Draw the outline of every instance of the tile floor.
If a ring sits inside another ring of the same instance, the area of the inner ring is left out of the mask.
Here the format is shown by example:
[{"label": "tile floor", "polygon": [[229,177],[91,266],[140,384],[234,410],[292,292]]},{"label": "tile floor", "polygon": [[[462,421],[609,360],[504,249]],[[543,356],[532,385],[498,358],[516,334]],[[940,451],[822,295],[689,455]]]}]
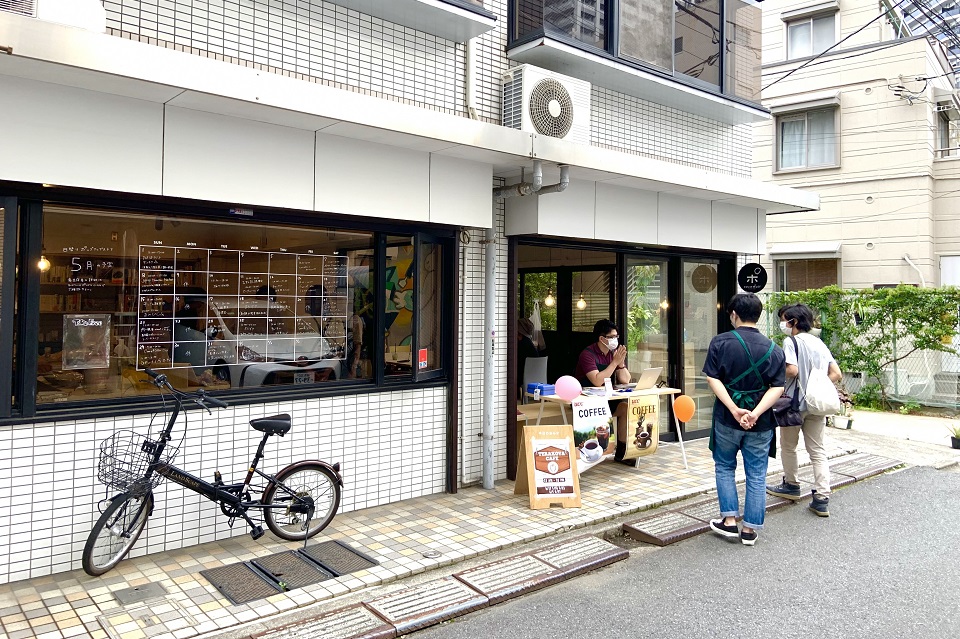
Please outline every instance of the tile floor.
[{"label": "tile floor", "polygon": [[[97,579],[76,571],[0,585],[0,639],[60,639],[72,637],[186,639],[281,613],[373,585],[393,581],[510,546],[608,520],[710,490],[714,487],[713,466],[705,439],[687,443],[689,469],[685,469],[677,444],[662,444],[656,454],[642,459],[638,469],[605,461],[580,476],[582,508],[529,510],[527,495],[513,495],[513,482],[500,480],[492,491],[470,486],[453,495],[434,495],[340,515],[316,540],[341,539],[380,562],[379,566],[247,604],[231,605],[198,571],[298,547],[292,543],[283,543],[267,534],[256,542],[246,536],[125,560],[113,571]],[[158,582],[167,593],[163,598],[124,606],[113,596],[115,591]],[[831,457],[853,452],[841,446],[833,446]],[[779,478],[779,460],[771,460],[770,474]],[[440,558],[428,559],[422,554],[431,550],[441,552]],[[149,525],[162,525],[162,521],[151,521]]]}]

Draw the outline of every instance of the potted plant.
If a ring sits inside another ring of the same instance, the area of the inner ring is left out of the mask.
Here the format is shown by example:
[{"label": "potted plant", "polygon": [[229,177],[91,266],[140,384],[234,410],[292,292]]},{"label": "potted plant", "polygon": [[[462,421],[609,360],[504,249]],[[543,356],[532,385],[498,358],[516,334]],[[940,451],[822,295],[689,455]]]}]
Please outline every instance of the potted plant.
[{"label": "potted plant", "polygon": [[960,422],[955,422],[947,426],[948,431],[950,432],[951,438],[951,444],[953,449],[960,449]]},{"label": "potted plant", "polygon": [[845,429],[851,429],[853,421],[853,404],[851,399],[844,389],[840,388],[838,392],[841,402],[841,409],[839,413],[829,418],[831,425],[836,428]]}]

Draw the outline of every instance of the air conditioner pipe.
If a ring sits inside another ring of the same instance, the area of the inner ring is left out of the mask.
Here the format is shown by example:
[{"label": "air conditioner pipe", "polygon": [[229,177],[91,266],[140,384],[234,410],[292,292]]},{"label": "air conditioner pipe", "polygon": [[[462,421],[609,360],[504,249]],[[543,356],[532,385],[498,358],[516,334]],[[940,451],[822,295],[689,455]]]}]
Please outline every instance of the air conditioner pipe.
[{"label": "air conditioner pipe", "polygon": [[534,160],[533,178],[533,182],[519,182],[521,183],[506,186],[498,187],[493,190],[494,199],[504,199],[519,196],[526,196],[537,192],[541,190],[543,178],[541,160]]},{"label": "air conditioner pipe", "polygon": [[560,171],[560,181],[555,184],[544,186],[537,192],[537,196],[552,193],[559,193],[565,190],[569,184],[569,165],[559,165]]},{"label": "air conditioner pipe", "polygon": [[909,254],[904,254],[903,259],[915,270],[916,270],[920,278],[922,288],[926,288],[926,284],[924,276],[921,270],[910,258]]}]

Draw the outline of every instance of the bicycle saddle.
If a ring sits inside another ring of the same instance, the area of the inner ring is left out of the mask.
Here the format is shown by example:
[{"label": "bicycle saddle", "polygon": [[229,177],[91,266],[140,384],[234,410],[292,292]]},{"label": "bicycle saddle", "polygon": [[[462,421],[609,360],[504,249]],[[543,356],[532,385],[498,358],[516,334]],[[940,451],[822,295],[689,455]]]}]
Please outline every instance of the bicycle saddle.
[{"label": "bicycle saddle", "polygon": [[287,413],[273,416],[255,419],[250,421],[251,426],[256,430],[270,434],[274,434],[282,436],[286,434],[291,428],[291,416]]}]

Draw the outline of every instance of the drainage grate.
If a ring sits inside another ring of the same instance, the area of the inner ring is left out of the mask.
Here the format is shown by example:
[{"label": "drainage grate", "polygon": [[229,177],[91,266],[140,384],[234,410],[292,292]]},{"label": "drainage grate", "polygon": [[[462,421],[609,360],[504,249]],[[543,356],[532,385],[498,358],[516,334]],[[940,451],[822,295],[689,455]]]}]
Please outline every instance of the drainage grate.
[{"label": "drainage grate", "polygon": [[487,564],[469,570],[454,574],[455,577],[489,598],[491,605],[551,585],[567,575],[530,555],[522,555]]},{"label": "drainage grate", "polygon": [[568,540],[545,548],[531,554],[537,559],[561,570],[565,577],[576,575],[608,565],[627,558],[630,553],[626,550],[614,545],[597,537],[587,535]]},{"label": "drainage grate", "polygon": [[278,582],[283,582],[285,590],[299,588],[326,580],[335,577],[330,572],[319,567],[315,563],[304,558],[294,551],[285,551],[252,560],[251,563]]},{"label": "drainage grate", "polygon": [[902,461],[876,455],[866,454],[853,459],[845,459],[834,465],[831,465],[831,473],[836,473],[852,477],[858,481],[881,473],[896,467],[902,465]]},{"label": "drainage grate", "polygon": [[709,524],[679,512],[663,512],[638,521],[623,524],[622,528],[629,536],[639,541],[660,546],[664,546],[699,534],[709,529]]},{"label": "drainage grate", "polygon": [[[812,467],[808,467],[798,471],[798,479],[803,487],[802,490],[802,496],[806,498],[810,498],[810,493],[812,489],[815,479]],[[837,472],[832,466],[830,469],[830,483],[831,489],[837,489],[846,486],[855,482],[854,477]]]},{"label": "drainage grate", "polygon": [[384,619],[395,626],[398,635],[403,635],[488,606],[488,599],[452,577],[446,577],[386,595],[364,604]]},{"label": "drainage grate", "polygon": [[291,626],[272,630],[261,635],[257,635],[257,639],[301,639],[311,637],[321,637],[325,639],[393,639],[396,635],[395,628],[381,619],[360,603],[350,607],[328,613],[307,621],[299,622]]},{"label": "drainage grate", "polygon": [[378,562],[367,556],[353,549],[346,544],[337,540],[323,542],[297,551],[307,556],[335,576],[339,576],[376,566]]},{"label": "drainage grate", "polygon": [[230,601],[234,604],[241,604],[270,596],[281,591],[278,585],[270,582],[256,570],[243,563],[239,563],[200,571],[200,573]]}]

